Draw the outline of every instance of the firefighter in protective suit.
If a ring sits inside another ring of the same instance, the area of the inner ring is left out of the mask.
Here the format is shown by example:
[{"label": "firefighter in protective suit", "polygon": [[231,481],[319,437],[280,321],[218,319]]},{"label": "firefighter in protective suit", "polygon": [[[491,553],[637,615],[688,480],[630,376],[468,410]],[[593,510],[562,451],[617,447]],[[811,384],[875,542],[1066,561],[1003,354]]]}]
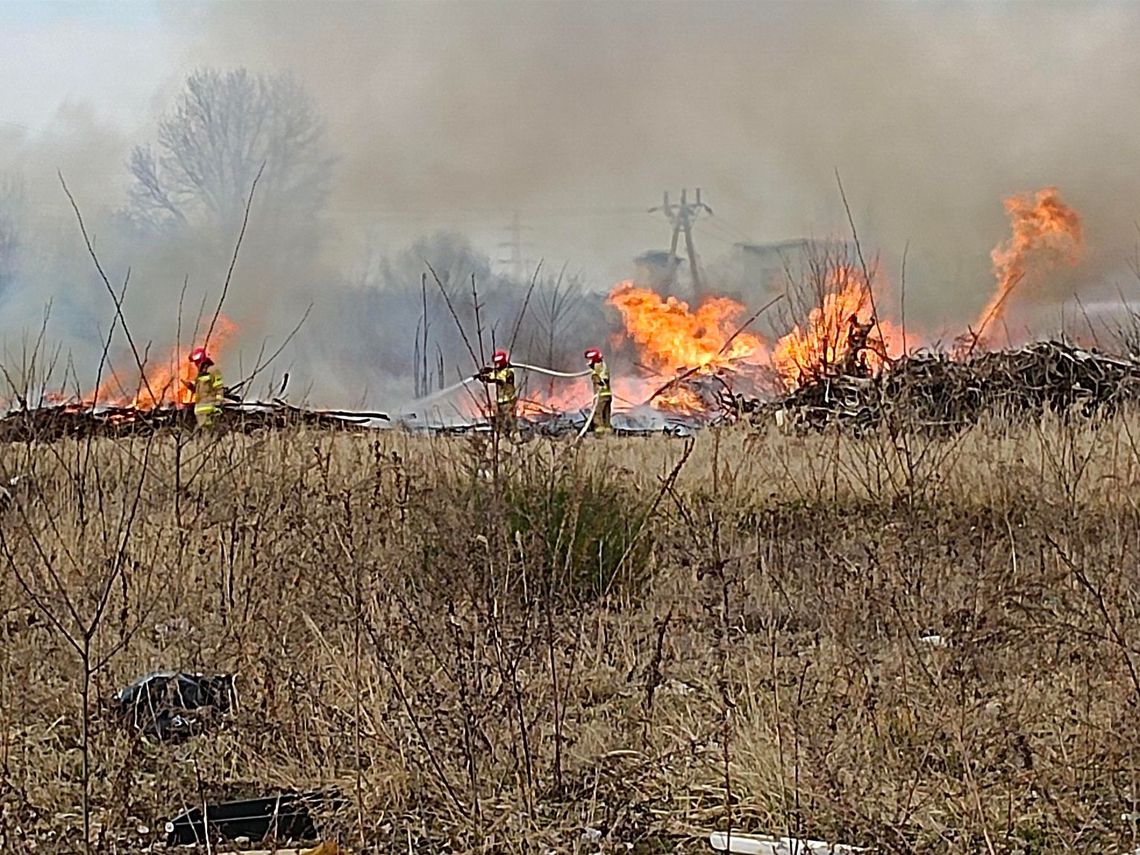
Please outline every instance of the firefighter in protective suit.
[{"label": "firefighter in protective suit", "polygon": [[222,376],[203,347],[197,347],[190,353],[189,360],[197,369],[197,374],[192,384],[187,384],[191,389],[193,396],[194,414],[197,425],[201,428],[212,427],[221,411],[224,394],[224,384]]},{"label": "firefighter in protective suit", "polygon": [[503,350],[496,350],[493,355],[491,367],[484,367],[475,377],[486,384],[495,386],[495,410],[493,428],[501,434],[512,435],[516,429],[516,413],[518,394],[514,370],[511,366],[507,352]]},{"label": "firefighter in protective suit", "polygon": [[595,401],[591,425],[591,430],[599,435],[608,433],[612,431],[611,419],[612,411],[612,392],[610,378],[610,373],[600,349],[590,348],[585,351],[584,356],[589,366]]}]

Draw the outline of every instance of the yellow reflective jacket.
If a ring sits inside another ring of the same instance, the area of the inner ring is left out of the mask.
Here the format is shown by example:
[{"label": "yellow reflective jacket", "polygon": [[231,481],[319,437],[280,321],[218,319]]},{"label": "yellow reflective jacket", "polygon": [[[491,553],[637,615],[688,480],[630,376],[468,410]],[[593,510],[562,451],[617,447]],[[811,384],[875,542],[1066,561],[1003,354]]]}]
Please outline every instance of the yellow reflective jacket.
[{"label": "yellow reflective jacket", "polygon": [[194,388],[194,407],[195,413],[213,413],[219,410],[223,400],[224,383],[221,373],[215,369],[209,369],[199,373],[195,379]]},{"label": "yellow reflective jacket", "polygon": [[509,367],[493,369],[490,376],[496,387],[497,393],[496,397],[497,403],[513,405],[517,400],[517,390],[513,368]]},{"label": "yellow reflective jacket", "polygon": [[607,365],[603,360],[591,366],[591,379],[595,395],[601,398],[612,397],[612,392],[610,382],[610,373]]}]

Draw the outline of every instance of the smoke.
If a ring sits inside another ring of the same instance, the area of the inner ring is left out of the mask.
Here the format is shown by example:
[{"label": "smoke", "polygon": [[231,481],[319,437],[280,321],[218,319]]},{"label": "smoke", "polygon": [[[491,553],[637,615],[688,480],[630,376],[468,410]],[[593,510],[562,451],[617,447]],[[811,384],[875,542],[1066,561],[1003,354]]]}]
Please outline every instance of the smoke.
[{"label": "smoke", "polygon": [[[597,292],[630,274],[633,257],[668,241],[667,223],[645,212],[666,189],[700,185],[716,214],[698,223],[697,244],[709,270],[729,270],[735,241],[850,235],[834,181],[839,170],[867,253],[879,252],[895,296],[902,249],[908,245],[907,319],[931,332],[960,332],[984,304],[993,286],[989,252],[1009,233],[1002,198],[1052,184],[1083,218],[1088,250],[1078,269],[1051,279],[1040,300],[1113,287],[1133,247],[1139,181],[1140,118],[1126,108],[1140,60],[1133,46],[1140,10],[1128,5],[732,3],[236,3],[164,4],[157,22],[168,60],[148,67],[153,97],[136,121],[102,122],[99,113],[70,101],[55,140],[23,140],[0,164],[22,164],[34,206],[59,208],[53,166],[61,166],[93,206],[92,219],[109,224],[127,186],[126,160],[132,145],[149,141],[185,74],[199,66],[292,73],[326,119],[336,165],[319,243],[305,263],[269,269],[253,251],[237,270],[231,304],[253,339],[280,338],[312,302],[306,335],[290,351],[297,381],[341,388],[340,401],[364,384],[395,396],[409,370],[424,258],[462,244],[463,269],[483,277],[505,325],[513,319],[523,285],[503,279],[492,265],[511,210],[520,210],[529,257],[583,269]],[[189,304],[216,297],[227,258],[224,248],[187,261],[186,253],[125,240],[107,250],[120,277],[128,263],[148,267],[133,292],[140,323],[177,298],[184,274],[192,271]],[[455,362],[464,356],[447,314],[434,314],[434,330]],[[604,340],[599,306],[573,333],[590,344]],[[465,236],[417,243],[441,230]]]},{"label": "smoke", "polygon": [[[759,240],[846,232],[833,172],[841,171],[864,237],[896,258],[910,241],[915,307],[937,317],[958,309],[964,296],[982,302],[990,286],[988,252],[1006,230],[1001,200],[1010,193],[1055,184],[1087,220],[1103,268],[1131,241],[1140,123],[1124,107],[1140,61],[1132,47],[1140,10],[1124,5],[749,4],[743,3],[576,4],[224,4],[207,6],[198,20],[195,45],[215,61],[295,70],[333,122],[343,160],[332,214],[345,225],[377,215],[398,233],[400,213],[440,218],[478,238],[501,237],[503,224],[481,210],[532,209],[535,239],[550,254],[572,255],[615,273],[636,250],[664,242],[663,224],[646,215],[606,215],[607,210],[648,207],[664,188],[699,184],[733,227]],[[707,256],[721,246],[711,235],[700,243]],[[559,209],[600,213],[557,217]]]}]

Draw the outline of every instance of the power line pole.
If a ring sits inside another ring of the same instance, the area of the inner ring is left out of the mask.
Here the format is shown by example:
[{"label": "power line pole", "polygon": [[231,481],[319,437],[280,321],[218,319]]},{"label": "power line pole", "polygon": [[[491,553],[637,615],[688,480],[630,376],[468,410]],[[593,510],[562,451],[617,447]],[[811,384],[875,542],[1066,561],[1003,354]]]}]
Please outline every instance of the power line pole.
[{"label": "power line pole", "polygon": [[673,270],[677,262],[677,249],[680,236],[684,234],[694,292],[697,297],[703,296],[703,287],[699,273],[697,256],[692,231],[693,224],[701,212],[713,213],[711,208],[702,202],[700,188],[695,189],[695,201],[690,203],[687,198],[687,189],[683,188],[680,195],[680,202],[677,206],[670,203],[668,190],[663,193],[663,204],[649,209],[649,213],[663,212],[673,227],[670,248],[670,265]]},{"label": "power line pole", "polygon": [[512,218],[511,224],[505,227],[511,240],[499,243],[499,248],[509,250],[508,258],[498,258],[499,263],[510,265],[512,276],[516,281],[522,281],[526,274],[527,260],[523,256],[524,250],[532,245],[522,240],[522,233],[530,228],[521,224],[519,212],[515,211]]}]

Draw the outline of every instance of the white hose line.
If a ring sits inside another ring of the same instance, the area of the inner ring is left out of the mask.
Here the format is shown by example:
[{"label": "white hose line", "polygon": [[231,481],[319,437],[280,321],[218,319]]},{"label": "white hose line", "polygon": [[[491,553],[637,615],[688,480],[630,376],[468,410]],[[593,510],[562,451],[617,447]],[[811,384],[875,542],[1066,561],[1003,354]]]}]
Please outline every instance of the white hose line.
[{"label": "white hose line", "polygon": [[[427,404],[437,399],[452,393],[469,383],[477,381],[478,377],[468,377],[450,386],[409,403],[406,408],[395,411],[391,414],[396,417],[415,414]],[[589,369],[575,373],[567,373],[521,363],[514,363],[511,367],[535,372],[554,377],[573,379],[585,378],[592,373]],[[597,405],[597,399],[595,395],[594,409]],[[591,420],[593,415],[593,409],[591,409]]]},{"label": "white hose line", "polygon": [[593,404],[584,426],[575,438],[575,443],[581,440],[591,425],[595,412],[600,400],[600,395],[596,393],[593,399]]},{"label": "white hose line", "polygon": [[514,363],[511,367],[532,371],[554,377],[569,378],[573,379],[586,377],[590,375],[591,371],[587,370],[575,373],[567,373],[521,363]]}]

